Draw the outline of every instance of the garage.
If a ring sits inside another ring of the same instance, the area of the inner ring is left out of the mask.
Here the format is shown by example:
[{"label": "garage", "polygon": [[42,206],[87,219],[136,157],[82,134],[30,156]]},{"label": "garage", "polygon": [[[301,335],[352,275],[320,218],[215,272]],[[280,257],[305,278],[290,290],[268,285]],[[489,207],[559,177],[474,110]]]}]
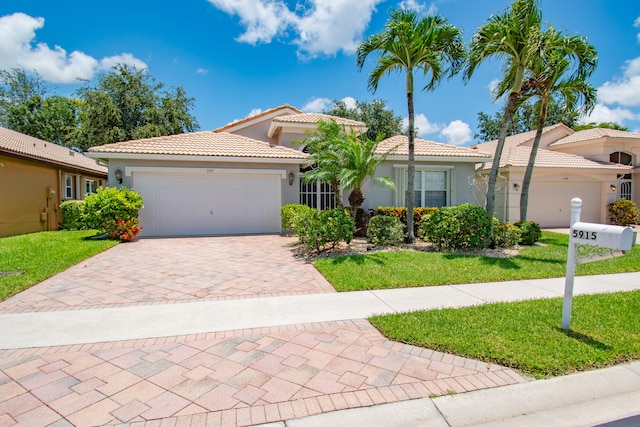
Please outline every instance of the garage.
[{"label": "garage", "polygon": [[275,233],[280,231],[281,182],[284,171],[272,170],[226,170],[222,169],[210,170],[205,169],[191,172],[133,172],[133,188],[144,197],[144,207],[140,212],[140,221],[143,228],[140,236],[178,236]]},{"label": "garage", "polygon": [[568,227],[571,219],[571,199],[578,197],[583,200],[581,215],[581,221],[598,223],[602,222],[601,215],[601,209],[603,205],[601,191],[601,184],[597,182],[572,182],[563,181],[559,182],[533,182],[529,195],[528,219],[535,221],[544,227]]}]

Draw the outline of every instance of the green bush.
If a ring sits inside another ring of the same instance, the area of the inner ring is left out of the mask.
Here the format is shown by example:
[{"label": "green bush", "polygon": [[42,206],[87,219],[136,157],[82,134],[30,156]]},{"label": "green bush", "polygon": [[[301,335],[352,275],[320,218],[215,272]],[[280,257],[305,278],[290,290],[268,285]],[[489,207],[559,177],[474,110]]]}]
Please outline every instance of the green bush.
[{"label": "green bush", "polygon": [[513,224],[520,229],[521,233],[521,237],[520,244],[530,246],[535,244],[540,239],[542,235],[542,231],[540,225],[532,221],[519,221]]},{"label": "green bush", "polygon": [[138,234],[141,229],[139,226],[138,213],[143,206],[143,200],[140,194],[124,186],[118,189],[113,187],[107,188],[98,188],[97,192],[85,198],[84,213],[84,219],[86,224],[90,227],[107,234],[113,239],[127,241],[131,240]]},{"label": "green bush", "polygon": [[492,216],[483,208],[467,203],[463,205],[442,207],[432,214],[427,221],[422,223],[418,231],[418,237],[434,244],[441,248],[457,249],[466,248],[488,248],[491,244],[491,232]]},{"label": "green bush", "polygon": [[[407,222],[407,211],[406,207],[384,207],[380,206],[371,212],[371,217],[382,215],[387,216],[397,217],[406,228]],[[429,218],[429,216],[438,210],[438,208],[432,207],[418,207],[414,209],[414,229],[418,230],[422,222]]]},{"label": "green bush", "polygon": [[499,247],[507,248],[515,246],[519,244],[521,240],[522,236],[521,229],[514,224],[508,223],[501,223],[494,217],[494,244]]},{"label": "green bush", "polygon": [[610,223],[623,226],[638,224],[639,211],[635,203],[623,198],[609,205]]},{"label": "green bush", "polygon": [[340,241],[351,242],[355,231],[355,224],[354,220],[348,212],[343,209],[338,208],[332,210],[318,211],[313,209],[307,210],[303,210],[295,218],[293,222],[293,227],[294,233],[298,236],[299,242],[305,244],[308,251],[315,251],[319,253],[327,247],[334,248]]},{"label": "green bush", "polygon": [[281,222],[283,230],[289,229],[293,229],[294,219],[303,212],[312,210],[314,209],[306,205],[298,204],[288,204],[281,207]]},{"label": "green bush", "polygon": [[87,228],[83,218],[84,201],[76,200],[69,200],[61,203],[60,205],[62,221],[61,222],[61,228],[65,230],[78,230]]},{"label": "green bush", "polygon": [[378,215],[371,218],[368,225],[367,236],[373,244],[383,246],[396,246],[403,242],[404,238],[404,227],[399,219],[393,216]]}]

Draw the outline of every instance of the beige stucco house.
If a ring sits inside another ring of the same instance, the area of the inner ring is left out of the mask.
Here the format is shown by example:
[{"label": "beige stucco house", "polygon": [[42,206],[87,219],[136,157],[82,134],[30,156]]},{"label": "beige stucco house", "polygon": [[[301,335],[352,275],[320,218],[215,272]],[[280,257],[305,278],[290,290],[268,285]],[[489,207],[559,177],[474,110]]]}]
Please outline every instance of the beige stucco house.
[{"label": "beige stucco house", "polygon": [[0,191],[0,237],[33,232],[57,230],[61,221],[59,205],[64,200],[81,200],[88,194],[95,192],[98,187],[106,183],[107,167],[98,165],[94,160],[67,148],[4,128],[0,127]]},{"label": "beige stucco house", "polygon": [[[300,179],[308,156],[302,147],[292,143],[306,138],[319,121],[332,119],[358,134],[366,130],[364,123],[342,118],[303,112],[287,104],[210,131],[122,142],[90,148],[87,155],[109,164],[109,185],[125,185],[139,191],[144,198],[144,207],[141,211],[142,236],[199,235],[253,233],[272,233],[280,231],[280,207],[289,203],[302,203],[320,209],[332,207],[334,198],[328,185],[320,183],[303,183]],[[420,183],[414,195],[417,206],[449,205],[475,201],[468,181],[474,176],[474,166],[479,162],[489,160],[490,155],[480,151],[422,140],[416,140],[416,166]],[[379,152],[391,150],[391,154],[379,169],[377,174],[389,176],[396,180],[397,191],[381,188],[364,188],[365,200],[363,208],[404,204],[407,156],[406,137],[395,137],[381,142]]]},{"label": "beige stucco house", "polygon": [[[576,132],[561,123],[544,128],[530,189],[527,219],[538,222],[544,227],[567,227],[570,221],[571,199],[577,197],[583,200],[581,219],[586,222],[607,223],[607,205],[623,197],[636,202],[640,201],[639,177],[640,133],[598,128]],[[514,222],[520,219],[520,190],[535,135],[535,130],[507,137],[500,164],[495,215],[501,220]],[[486,163],[479,167],[476,177],[477,194],[484,194],[491,163]],[[495,153],[496,140],[471,147],[486,152]]]}]

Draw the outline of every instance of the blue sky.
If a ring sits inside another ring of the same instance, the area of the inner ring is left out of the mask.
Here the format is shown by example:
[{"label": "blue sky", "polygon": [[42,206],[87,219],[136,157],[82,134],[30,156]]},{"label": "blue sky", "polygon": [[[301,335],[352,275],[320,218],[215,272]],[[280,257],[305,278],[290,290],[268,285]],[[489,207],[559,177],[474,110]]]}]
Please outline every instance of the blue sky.
[{"label": "blue sky", "polygon": [[[67,0],[1,0],[0,5],[0,70],[20,67],[37,70],[52,86],[52,92],[70,96],[79,86],[77,79],[92,80],[100,72],[120,61],[147,68],[154,77],[168,86],[182,86],[196,101],[194,112],[202,130],[210,130],[254,113],[287,103],[309,112],[320,111],[331,99],[362,100],[384,99],[397,115],[407,116],[403,74],[384,78],[375,94],[367,90],[367,74],[374,66],[370,60],[361,73],[356,69],[354,51],[359,41],[382,28],[392,7],[415,8],[422,13],[438,13],[463,30],[466,42],[492,13],[498,13],[510,4],[510,0],[438,0],[426,2],[415,0],[394,1],[366,0],[190,0],[179,2],[112,0],[108,2],[78,2]],[[598,89],[599,104],[588,121],[617,121],[635,131],[640,131],[640,2],[636,0],[540,0],[544,19],[566,33],[584,35],[599,52],[599,65],[590,82]],[[490,62],[480,67],[466,86],[459,75],[444,83],[435,92],[415,92],[415,104],[420,137],[468,146],[476,129],[478,111],[493,113],[502,107],[502,102],[493,103],[490,97],[490,83],[500,77],[501,62]],[[417,77],[416,90],[427,80]]]}]

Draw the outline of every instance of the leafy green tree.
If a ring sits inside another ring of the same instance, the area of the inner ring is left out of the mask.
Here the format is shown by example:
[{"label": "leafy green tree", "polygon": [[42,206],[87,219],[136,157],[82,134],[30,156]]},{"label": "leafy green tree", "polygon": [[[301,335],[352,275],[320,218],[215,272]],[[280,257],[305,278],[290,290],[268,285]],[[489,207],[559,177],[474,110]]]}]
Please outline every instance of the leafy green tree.
[{"label": "leafy green tree", "polygon": [[333,105],[322,112],[325,114],[364,122],[367,126],[366,136],[372,140],[376,140],[381,134],[384,139],[402,133],[402,117],[396,116],[393,110],[387,108],[385,101],[380,99],[369,102],[356,100],[356,106],[350,109],[343,100],[333,100]]},{"label": "leafy green tree", "polygon": [[44,98],[40,95],[35,95],[22,103],[11,107],[7,116],[8,127],[16,131],[47,141],[62,145],[69,145],[69,137],[78,127],[79,110],[81,105],[79,100],[56,95]]},{"label": "leafy green tree", "polygon": [[72,137],[74,144],[83,149],[93,146],[133,139],[175,134],[197,130],[199,126],[194,116],[189,113],[195,100],[186,96],[185,91],[181,88],[166,90],[163,83],[158,83],[145,71],[126,65],[115,65],[110,72],[100,75],[95,85],[87,85],[76,92],[83,103],[79,129]]},{"label": "leafy green tree", "polygon": [[614,122],[602,122],[598,123],[594,122],[589,123],[575,126],[572,128],[576,131],[591,129],[596,128],[605,128],[618,130],[625,131],[629,131],[629,128]]},{"label": "leafy green tree", "polygon": [[[520,108],[515,111],[512,117],[507,136],[513,135],[534,130],[537,128],[539,112],[539,104],[528,100],[523,102]],[[569,127],[574,128],[580,116],[580,112],[575,109],[571,110],[567,110],[560,99],[556,99],[556,96],[552,96],[549,101],[547,109],[547,115],[545,121],[545,127],[559,123],[563,123]],[[478,112],[478,131],[474,134],[474,138],[480,143],[498,139],[502,120],[502,112],[497,112],[492,116],[483,112]]]},{"label": "leafy green tree", "polygon": [[18,106],[24,104],[31,98],[35,96],[44,96],[46,92],[46,87],[44,82],[40,76],[36,73],[29,73],[22,69],[12,69],[10,70],[0,70],[0,126],[11,128],[8,123],[8,116],[12,107]]},{"label": "leafy green tree", "polygon": [[[545,124],[549,102],[554,95],[560,96],[568,110],[576,110],[579,102],[582,101],[583,111],[588,114],[594,108],[597,101],[596,89],[586,80],[595,70],[597,62],[597,51],[584,38],[575,36],[566,36],[552,28],[545,31],[543,48],[539,57],[528,71],[523,87],[525,97],[534,97],[538,99],[538,123],[528,163],[523,180],[520,198],[520,221],[526,221],[527,215],[529,190],[535,164],[537,153]],[[558,47],[551,49],[543,49],[547,45],[553,45]],[[572,73],[573,62],[578,64],[577,69]]]},{"label": "leafy green tree", "polygon": [[[457,73],[464,63],[465,51],[461,30],[450,24],[442,16],[430,15],[420,19],[415,11],[395,9],[391,14],[389,19],[381,31],[366,38],[358,47],[356,51],[358,69],[362,70],[368,56],[376,52],[378,56],[374,69],[369,73],[368,88],[375,92],[382,77],[395,72],[404,72],[406,76],[406,91],[408,114],[408,175],[407,190],[409,195],[413,195],[415,174],[415,125],[413,93],[414,93],[414,70],[421,70],[425,76],[430,74],[430,78],[423,90],[433,91],[442,80]],[[408,213],[407,226],[407,241],[411,243],[415,241],[414,224],[414,198],[410,196],[405,198]]]}]

